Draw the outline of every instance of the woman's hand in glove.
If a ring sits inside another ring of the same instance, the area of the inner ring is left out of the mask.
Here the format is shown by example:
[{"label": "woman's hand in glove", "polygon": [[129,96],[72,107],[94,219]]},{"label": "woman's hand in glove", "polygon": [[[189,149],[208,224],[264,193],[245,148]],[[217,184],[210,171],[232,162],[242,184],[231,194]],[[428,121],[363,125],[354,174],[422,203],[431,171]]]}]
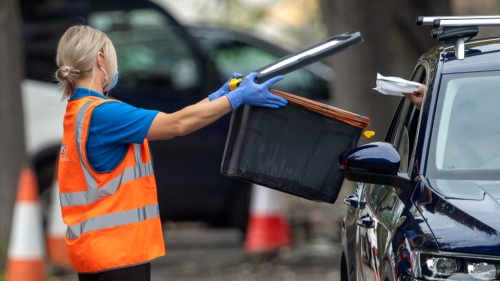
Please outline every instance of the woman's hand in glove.
[{"label": "woman's hand in glove", "polygon": [[233,78],[241,78],[242,76],[241,74],[237,73],[233,73],[233,75],[229,79],[220,89],[213,93],[208,96],[208,98],[211,102],[212,101],[220,97],[225,95],[230,92],[229,83]]},{"label": "woman's hand in glove", "polygon": [[269,87],[275,83],[283,79],[283,76],[279,76],[272,78],[265,82],[261,84],[255,83],[255,79],[258,77],[258,73],[253,72],[255,73],[251,73],[244,78],[238,88],[231,92],[226,95],[230,102],[233,109],[236,109],[240,106],[244,104],[272,108],[278,108],[286,105],[288,102],[284,99],[280,97],[269,92]]}]

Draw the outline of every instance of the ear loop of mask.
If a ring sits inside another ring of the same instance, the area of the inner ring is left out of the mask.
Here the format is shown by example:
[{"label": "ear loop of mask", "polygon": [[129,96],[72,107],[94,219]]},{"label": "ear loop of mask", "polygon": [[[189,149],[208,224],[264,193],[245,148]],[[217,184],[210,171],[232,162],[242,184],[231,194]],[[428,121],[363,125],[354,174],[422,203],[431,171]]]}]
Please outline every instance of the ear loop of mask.
[{"label": "ear loop of mask", "polygon": [[108,75],[107,73],[102,66],[99,66],[102,71],[104,72],[106,76],[105,77],[106,84],[105,85],[105,90],[109,85]]},{"label": "ear loop of mask", "polygon": [[[106,82],[105,86],[103,90],[105,92],[109,91],[105,89],[110,85],[109,81],[108,74],[101,65],[100,66],[98,62],[98,64],[99,68],[104,72],[106,76],[105,77],[105,82]],[[104,58],[104,55],[102,49],[101,49],[100,53],[101,53]]]}]

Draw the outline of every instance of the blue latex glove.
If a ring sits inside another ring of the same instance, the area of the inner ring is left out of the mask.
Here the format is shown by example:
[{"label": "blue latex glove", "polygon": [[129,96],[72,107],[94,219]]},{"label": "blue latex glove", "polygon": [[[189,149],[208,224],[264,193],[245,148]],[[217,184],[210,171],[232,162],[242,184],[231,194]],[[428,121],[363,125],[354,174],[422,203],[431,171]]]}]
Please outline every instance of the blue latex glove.
[{"label": "blue latex glove", "polygon": [[269,87],[273,84],[283,79],[283,76],[279,76],[272,78],[265,82],[261,84],[255,83],[255,79],[258,77],[258,73],[253,72],[255,73],[251,73],[244,78],[238,88],[231,92],[226,95],[230,102],[233,109],[236,109],[240,106],[244,104],[272,108],[278,108],[282,106],[285,106],[288,102],[284,99],[280,97],[269,92]]},{"label": "blue latex glove", "polygon": [[220,97],[225,95],[230,92],[230,87],[229,89],[228,83],[234,78],[241,78],[242,76],[241,74],[237,73],[233,73],[231,77],[220,89],[213,93],[208,96],[209,100],[212,101]]}]

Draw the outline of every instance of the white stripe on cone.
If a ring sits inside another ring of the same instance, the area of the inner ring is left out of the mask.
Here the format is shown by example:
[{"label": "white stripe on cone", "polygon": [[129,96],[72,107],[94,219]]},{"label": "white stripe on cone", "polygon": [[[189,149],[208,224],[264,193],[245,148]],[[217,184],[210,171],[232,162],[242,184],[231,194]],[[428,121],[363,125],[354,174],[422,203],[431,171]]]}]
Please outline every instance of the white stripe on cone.
[{"label": "white stripe on cone", "polygon": [[250,210],[252,214],[256,214],[260,215],[265,214],[274,214],[282,212],[281,194],[277,191],[273,190],[269,188],[254,184],[252,186],[251,206]]},{"label": "white stripe on cone", "polygon": [[24,201],[22,202],[17,202],[14,211],[13,222],[9,247],[8,254],[9,259],[24,260],[42,260],[45,254],[41,221],[41,216],[40,218],[41,211],[39,202],[28,202]]}]

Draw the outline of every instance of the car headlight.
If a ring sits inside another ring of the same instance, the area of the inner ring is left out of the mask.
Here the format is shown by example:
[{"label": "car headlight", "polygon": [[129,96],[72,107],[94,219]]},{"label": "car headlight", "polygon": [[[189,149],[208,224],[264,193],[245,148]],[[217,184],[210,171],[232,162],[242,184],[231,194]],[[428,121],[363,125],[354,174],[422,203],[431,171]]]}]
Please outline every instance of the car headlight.
[{"label": "car headlight", "polygon": [[480,262],[478,263],[468,263],[468,268],[469,274],[475,277],[476,279],[481,280],[497,280],[500,276],[500,266],[497,264],[493,264],[485,262]]},{"label": "car headlight", "polygon": [[500,280],[500,259],[494,260],[486,258],[482,259],[476,256],[470,256],[465,254],[461,255],[453,253],[423,253],[419,251],[412,252],[413,270],[414,276],[420,280],[440,280],[473,281],[481,281],[485,280],[490,281]]},{"label": "car headlight", "polygon": [[429,270],[431,271],[436,275],[449,276],[456,273],[458,268],[458,263],[456,259],[449,258],[443,257],[427,257],[426,259],[426,263]]}]

